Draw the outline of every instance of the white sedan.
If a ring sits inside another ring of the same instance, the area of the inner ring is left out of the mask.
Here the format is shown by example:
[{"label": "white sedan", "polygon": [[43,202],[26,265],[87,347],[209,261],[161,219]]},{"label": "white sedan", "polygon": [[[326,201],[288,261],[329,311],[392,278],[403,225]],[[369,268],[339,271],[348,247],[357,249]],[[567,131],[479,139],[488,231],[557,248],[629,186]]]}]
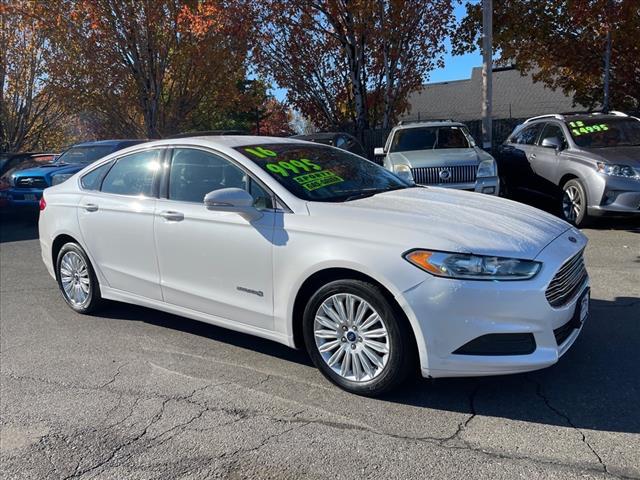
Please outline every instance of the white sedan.
[{"label": "white sedan", "polygon": [[491,375],[530,371],[554,364],[576,339],[589,312],[589,280],[582,258],[587,239],[569,224],[539,210],[506,200],[462,191],[412,186],[380,166],[342,150],[297,140],[246,136],[184,138],[149,142],[114,153],[43,193],[39,223],[42,258],[70,307],[81,314],[96,310],[103,298],[142,305],[306,349],[324,376],[350,392],[373,396],[395,387],[419,367],[424,377]]}]

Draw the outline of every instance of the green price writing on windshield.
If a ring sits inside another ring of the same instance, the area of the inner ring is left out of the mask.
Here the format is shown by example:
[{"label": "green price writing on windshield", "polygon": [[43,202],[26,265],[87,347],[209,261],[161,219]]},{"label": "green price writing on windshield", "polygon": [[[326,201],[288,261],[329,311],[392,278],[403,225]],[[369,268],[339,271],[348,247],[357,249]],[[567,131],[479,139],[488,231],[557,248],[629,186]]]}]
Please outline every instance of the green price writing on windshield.
[{"label": "green price writing on windshield", "polygon": [[246,148],[244,149],[245,151],[263,159],[269,157],[275,157],[277,156],[276,152],[274,152],[271,150],[267,149],[263,147],[254,147],[252,148]]},{"label": "green price writing on windshield", "polygon": [[289,172],[296,174],[303,172],[308,172],[322,170],[322,167],[307,159],[301,159],[297,160],[284,161],[280,161],[275,163],[267,163],[265,168],[271,172],[285,177],[289,176]]},{"label": "green price writing on windshield", "polygon": [[579,136],[584,134],[588,134],[592,133],[605,131],[609,130],[609,126],[603,123],[599,124],[591,125],[586,125],[581,121],[570,121],[569,125],[574,136]]}]

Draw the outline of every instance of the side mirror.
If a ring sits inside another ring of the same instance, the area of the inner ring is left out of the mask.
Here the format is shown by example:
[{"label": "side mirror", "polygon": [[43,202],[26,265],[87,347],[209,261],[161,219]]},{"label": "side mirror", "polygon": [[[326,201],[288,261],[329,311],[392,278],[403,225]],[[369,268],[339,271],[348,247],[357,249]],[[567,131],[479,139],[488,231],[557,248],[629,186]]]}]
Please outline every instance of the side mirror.
[{"label": "side mirror", "polygon": [[549,137],[542,140],[541,146],[547,148],[553,148],[557,150],[561,150],[561,142],[559,138],[557,137]]},{"label": "side mirror", "polygon": [[204,198],[204,204],[207,209],[212,211],[233,212],[237,213],[250,222],[256,220],[262,216],[262,213],[254,207],[254,198],[246,191],[239,188],[222,188],[224,189],[215,190],[206,194]]},{"label": "side mirror", "polygon": [[375,149],[374,147],[374,156],[383,156],[385,155],[384,148],[380,147],[376,147]]}]

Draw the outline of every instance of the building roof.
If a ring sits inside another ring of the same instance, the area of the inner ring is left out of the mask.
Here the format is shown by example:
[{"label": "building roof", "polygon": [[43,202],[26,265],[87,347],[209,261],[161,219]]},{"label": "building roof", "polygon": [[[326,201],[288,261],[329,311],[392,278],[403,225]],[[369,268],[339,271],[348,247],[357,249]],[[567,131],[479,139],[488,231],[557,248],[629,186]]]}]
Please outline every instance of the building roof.
[{"label": "building roof", "polygon": [[[531,75],[523,75],[513,67],[493,68],[493,79],[493,118],[525,118],[553,112],[569,112],[585,108],[573,105],[573,98],[564,94],[561,90],[552,90],[546,87],[540,82],[533,82]],[[409,109],[400,119],[410,119],[450,118],[460,121],[481,120],[482,94],[482,67],[473,67],[471,79],[426,84],[409,96]]]}]

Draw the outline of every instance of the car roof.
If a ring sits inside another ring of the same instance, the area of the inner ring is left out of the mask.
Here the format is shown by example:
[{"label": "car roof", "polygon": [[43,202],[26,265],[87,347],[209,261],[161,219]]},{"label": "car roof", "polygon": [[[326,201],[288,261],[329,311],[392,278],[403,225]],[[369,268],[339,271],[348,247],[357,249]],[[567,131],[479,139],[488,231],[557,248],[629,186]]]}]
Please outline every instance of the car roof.
[{"label": "car roof", "polygon": [[455,126],[462,127],[467,126],[463,123],[450,120],[436,120],[432,121],[427,121],[413,122],[395,125],[394,129],[403,129],[414,128],[427,127],[450,126]]},{"label": "car roof", "polygon": [[148,140],[140,139],[109,139],[107,140],[89,141],[75,144],[70,148],[77,147],[104,146],[116,146],[124,143],[130,145],[146,142]]},{"label": "car roof", "polygon": [[251,145],[270,144],[291,144],[310,143],[303,140],[280,137],[259,136],[245,135],[226,135],[222,136],[199,136],[170,139],[171,138],[149,142],[149,146],[158,145],[186,144],[228,147],[232,148]]},{"label": "car roof", "polygon": [[317,132],[317,133],[301,135],[295,135],[288,138],[301,140],[318,139],[332,139],[338,135],[343,135],[351,137],[351,135],[345,132]]}]

